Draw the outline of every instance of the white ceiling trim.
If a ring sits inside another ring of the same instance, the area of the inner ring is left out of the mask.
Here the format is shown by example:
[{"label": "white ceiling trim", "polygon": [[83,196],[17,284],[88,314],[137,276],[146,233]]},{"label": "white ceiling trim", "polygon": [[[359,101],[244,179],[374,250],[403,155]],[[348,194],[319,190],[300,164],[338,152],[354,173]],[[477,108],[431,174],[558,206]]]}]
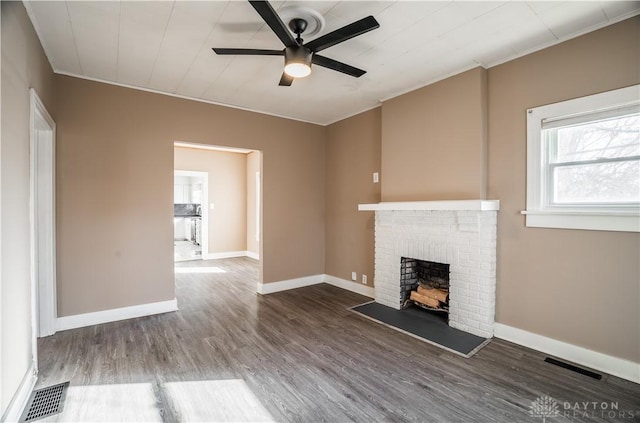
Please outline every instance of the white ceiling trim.
[{"label": "white ceiling trim", "polygon": [[[62,71],[56,68],[48,53],[50,49],[46,47],[45,39],[35,17],[35,14],[29,1],[24,1],[23,3],[37,35],[42,45],[45,55],[54,73],[92,81],[174,97],[218,106],[225,107],[291,120],[323,126],[327,126],[376,108],[386,101],[427,86],[461,73],[481,66],[488,69],[550,47],[638,15],[640,14],[640,10],[631,11],[611,18],[604,12],[606,20],[568,35],[558,37],[554,40],[547,42],[530,49],[514,54],[502,59],[486,63],[477,62],[463,69],[459,69],[426,81],[422,81],[418,84],[410,87],[385,98],[379,99],[375,105],[368,105],[352,113],[335,119],[331,118],[327,121],[323,121],[321,117],[317,120],[304,119],[233,104],[164,91],[152,88],[142,87],[135,85],[82,75],[72,72]],[[75,55],[80,65],[80,60],[76,49]]]},{"label": "white ceiling trim", "polygon": [[[433,84],[446,79],[479,67],[487,69],[506,63],[564,42],[609,26],[640,14],[640,11],[636,11],[618,17],[607,21],[607,22],[595,25],[591,27],[557,39],[556,40],[511,56],[503,60],[496,61],[485,64],[481,63],[477,63],[461,70],[450,73],[409,88],[391,96],[380,100],[381,103]],[[347,118],[342,118],[328,124],[337,122]],[[354,116],[367,110],[361,112],[355,113],[350,116]]]},{"label": "white ceiling trim", "polygon": [[322,125],[324,126],[328,126],[333,124],[350,118],[366,112],[372,110],[376,109],[382,106],[382,102],[380,101],[379,103],[373,106],[365,108],[356,112],[352,113],[349,114],[344,117],[338,119],[332,120],[325,124]]},{"label": "white ceiling trim", "polygon": [[422,83],[416,86],[414,86],[402,91],[398,94],[395,94],[387,98],[380,100],[381,103],[403,95],[420,89],[441,81],[468,71],[480,67],[487,69],[488,68],[478,63],[475,63],[461,70],[459,70],[445,74],[436,78],[429,80],[425,83]]},{"label": "white ceiling trim", "polygon": [[595,31],[625,20],[635,16],[640,15],[640,11],[635,11],[613,18],[609,19],[605,22],[597,24],[585,29],[576,32],[569,35],[558,38],[557,40],[546,43],[534,48],[526,50],[517,54],[508,57],[502,60],[495,61],[484,65],[487,69],[493,67],[506,63],[519,58],[545,49],[561,43]]},{"label": "white ceiling trim", "polygon": [[262,114],[284,119],[297,121],[322,126],[326,126],[327,124],[300,119],[268,112],[247,108],[240,106],[229,104],[193,97],[162,91],[150,88],[146,88],[117,82],[70,73],[53,69],[55,74],[57,74],[106,84],[111,85],[158,94],[188,100],[214,105],[218,106],[231,108],[249,112]]},{"label": "white ceiling trim", "polygon": [[35,18],[35,15],[29,1],[23,1],[22,4],[24,5],[25,9],[40,42],[44,53],[50,66],[54,72],[56,71],[49,56],[48,51],[52,51],[46,47],[45,39],[42,35],[42,32]]}]

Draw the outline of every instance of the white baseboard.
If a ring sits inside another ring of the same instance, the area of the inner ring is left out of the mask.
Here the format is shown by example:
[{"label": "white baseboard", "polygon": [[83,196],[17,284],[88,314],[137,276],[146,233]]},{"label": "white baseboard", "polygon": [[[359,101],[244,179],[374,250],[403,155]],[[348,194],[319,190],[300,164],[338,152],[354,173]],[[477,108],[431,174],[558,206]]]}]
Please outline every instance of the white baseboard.
[{"label": "white baseboard", "polygon": [[323,283],[325,283],[369,297],[374,299],[374,288],[352,282],[329,275],[323,274],[319,274],[310,276],[282,281],[263,284],[264,283],[258,283],[257,292],[264,295],[313,285]]},{"label": "white baseboard", "polygon": [[494,336],[523,346],[555,356],[562,359],[613,375],[636,383],[640,383],[640,363],[636,363],[628,360],[615,357],[543,336],[505,325],[499,323],[495,323],[494,332]]},{"label": "white baseboard", "polygon": [[202,259],[205,260],[224,259],[228,258],[247,257],[257,260],[259,260],[259,254],[249,251],[231,251],[227,252],[210,253],[203,255]]},{"label": "white baseboard", "polygon": [[203,260],[216,259],[232,258],[241,257],[246,257],[248,252],[246,251],[231,251],[227,252],[209,253],[203,256]]},{"label": "white baseboard", "polygon": [[5,422],[18,422],[26,406],[30,396],[37,381],[37,374],[35,371],[35,367],[32,361],[24,376],[21,383],[11,401],[10,401],[6,410],[0,421]]},{"label": "white baseboard", "polygon": [[174,311],[178,311],[177,301],[175,298],[172,300],[138,305],[89,313],[61,317],[57,318],[56,325],[56,329],[59,331],[89,326],[122,320],[146,316]]},{"label": "white baseboard", "polygon": [[328,284],[347,290],[351,291],[370,298],[375,298],[375,289],[371,287],[352,281],[347,280],[339,278],[329,275],[324,275],[325,281]]},{"label": "white baseboard", "polygon": [[308,286],[318,284],[324,282],[324,275],[320,274],[310,276],[269,283],[258,283],[257,288],[257,292],[264,295]]}]

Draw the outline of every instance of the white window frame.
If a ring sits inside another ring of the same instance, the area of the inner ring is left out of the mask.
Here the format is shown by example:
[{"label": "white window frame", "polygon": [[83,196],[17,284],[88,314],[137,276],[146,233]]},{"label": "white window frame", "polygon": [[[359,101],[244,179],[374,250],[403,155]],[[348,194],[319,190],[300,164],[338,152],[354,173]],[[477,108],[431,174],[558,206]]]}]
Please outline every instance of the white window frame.
[{"label": "white window frame", "polygon": [[594,230],[640,232],[640,207],[634,206],[589,204],[561,206],[550,204],[551,187],[548,182],[548,144],[542,137],[543,123],[559,119],[565,119],[600,112],[605,113],[609,110],[640,105],[640,84],[629,87],[534,108],[527,110],[527,209],[521,213],[526,215],[526,227],[533,227]]}]

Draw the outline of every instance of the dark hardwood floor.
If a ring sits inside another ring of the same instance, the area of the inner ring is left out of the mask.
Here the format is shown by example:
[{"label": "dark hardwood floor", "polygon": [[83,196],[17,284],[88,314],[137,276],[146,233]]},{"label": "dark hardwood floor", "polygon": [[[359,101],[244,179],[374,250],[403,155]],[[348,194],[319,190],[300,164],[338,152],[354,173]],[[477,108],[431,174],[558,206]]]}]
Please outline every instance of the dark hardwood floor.
[{"label": "dark hardwood floor", "polygon": [[[38,387],[71,380],[64,414],[46,419],[50,421],[270,421],[314,422],[323,421],[543,422],[542,418],[529,415],[531,403],[543,395],[557,400],[559,415],[547,418],[547,422],[586,421],[593,422],[640,421],[640,385],[605,375],[600,381],[545,363],[543,354],[496,339],[468,360],[348,312],[347,308],[370,299],[326,284],[262,296],[255,294],[259,265],[250,258],[231,259],[180,263],[177,268],[199,267],[200,273],[176,273],[176,293],[181,311],[61,332],[39,341],[40,373]],[[602,411],[602,406],[616,402],[617,410]],[[572,405],[572,410],[564,410],[565,401]]]}]

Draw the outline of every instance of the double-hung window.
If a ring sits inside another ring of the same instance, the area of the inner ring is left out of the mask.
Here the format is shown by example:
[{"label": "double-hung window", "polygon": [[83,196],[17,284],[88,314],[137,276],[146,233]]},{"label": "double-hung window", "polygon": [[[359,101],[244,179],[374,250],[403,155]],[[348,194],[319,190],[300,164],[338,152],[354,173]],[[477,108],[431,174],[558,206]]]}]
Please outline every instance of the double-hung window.
[{"label": "double-hung window", "polygon": [[640,85],[534,108],[527,111],[527,199],[526,226],[537,227],[622,231],[640,232]]}]

